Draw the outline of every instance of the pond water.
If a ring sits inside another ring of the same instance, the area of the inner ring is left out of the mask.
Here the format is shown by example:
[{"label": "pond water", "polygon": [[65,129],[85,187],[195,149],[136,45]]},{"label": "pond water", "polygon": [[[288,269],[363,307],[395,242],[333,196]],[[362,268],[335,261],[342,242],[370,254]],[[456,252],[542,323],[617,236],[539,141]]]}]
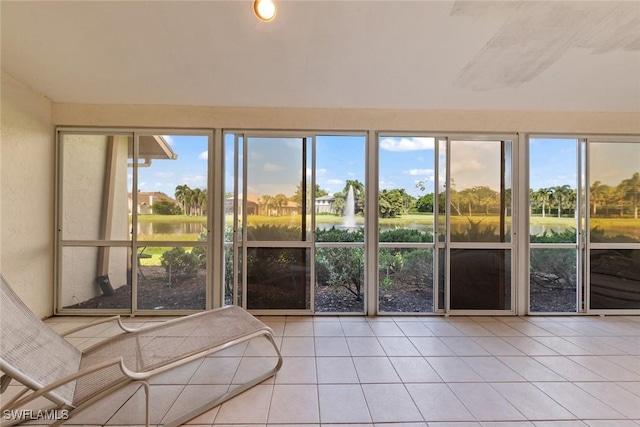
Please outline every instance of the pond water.
[{"label": "pond water", "polygon": [[156,234],[167,234],[171,235],[190,234],[199,234],[205,230],[205,224],[189,222],[185,223],[149,222],[139,223],[138,228],[139,235],[143,235],[150,236]]},{"label": "pond water", "polygon": [[[156,234],[174,235],[189,234],[199,234],[205,230],[205,224],[188,222],[187,223],[147,222],[139,224],[139,234],[149,236]],[[407,222],[409,223],[389,224],[384,224],[379,227],[381,231],[391,230],[401,228],[415,229],[424,232],[429,232],[433,233],[434,228],[433,224],[425,223]],[[573,228],[562,225],[555,225],[544,224],[540,225],[531,225],[531,234],[540,235],[544,233],[551,234],[551,232],[562,233],[563,231]],[[640,240],[640,228],[616,227],[608,226],[604,233],[608,235],[625,235]],[[452,233],[465,233],[468,229],[468,225],[464,223],[452,224]],[[341,228],[340,224],[317,222],[316,227],[323,230],[333,227]],[[361,224],[356,224],[356,227],[361,226]]]}]

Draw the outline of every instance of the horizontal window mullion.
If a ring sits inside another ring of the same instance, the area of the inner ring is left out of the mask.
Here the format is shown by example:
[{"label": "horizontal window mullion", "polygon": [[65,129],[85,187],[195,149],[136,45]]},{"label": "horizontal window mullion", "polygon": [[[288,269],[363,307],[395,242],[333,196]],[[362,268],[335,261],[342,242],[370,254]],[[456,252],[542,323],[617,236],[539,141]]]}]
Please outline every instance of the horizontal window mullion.
[{"label": "horizontal window mullion", "polygon": [[552,248],[573,249],[577,249],[578,247],[577,243],[530,243],[530,248]]},{"label": "horizontal window mullion", "polygon": [[432,243],[426,243],[404,242],[380,242],[379,245],[380,248],[386,248],[384,247],[391,248],[434,248],[436,244]]},{"label": "horizontal window mullion", "polygon": [[316,242],[314,246],[318,248],[327,247],[347,247],[345,248],[351,247],[355,248],[359,247],[363,247],[365,246],[364,242]]}]

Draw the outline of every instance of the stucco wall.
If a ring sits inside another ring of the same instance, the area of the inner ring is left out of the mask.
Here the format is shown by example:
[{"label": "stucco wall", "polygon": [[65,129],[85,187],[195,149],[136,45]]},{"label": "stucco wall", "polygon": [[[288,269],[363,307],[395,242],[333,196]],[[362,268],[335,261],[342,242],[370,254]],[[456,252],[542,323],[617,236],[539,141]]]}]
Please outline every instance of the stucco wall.
[{"label": "stucco wall", "polygon": [[[113,164],[108,166],[109,137],[102,135],[82,135],[66,134],[61,138],[62,154],[61,164],[64,175],[62,189],[62,210],[61,215],[62,237],[66,240],[116,240],[125,241],[129,239],[127,175],[129,171],[128,166],[128,138],[124,136],[114,136]],[[85,301],[102,293],[95,278],[107,274],[113,289],[127,284],[127,257],[128,253],[126,248],[108,248],[100,250],[88,247],[65,247],[62,251],[61,280],[62,286],[58,298],[61,308]],[[108,268],[100,273],[98,260],[103,257],[108,261]],[[113,167],[113,183],[105,183],[110,175],[106,172],[108,167]],[[108,230],[101,227],[106,224],[105,215],[110,215]],[[113,194],[109,195],[106,187],[110,187]]]},{"label": "stucco wall", "polygon": [[41,318],[53,314],[54,189],[54,128],[51,123],[52,103],[46,98],[35,93],[8,75],[3,70],[1,80],[2,91],[1,98],[0,190],[0,271],[32,310]]}]

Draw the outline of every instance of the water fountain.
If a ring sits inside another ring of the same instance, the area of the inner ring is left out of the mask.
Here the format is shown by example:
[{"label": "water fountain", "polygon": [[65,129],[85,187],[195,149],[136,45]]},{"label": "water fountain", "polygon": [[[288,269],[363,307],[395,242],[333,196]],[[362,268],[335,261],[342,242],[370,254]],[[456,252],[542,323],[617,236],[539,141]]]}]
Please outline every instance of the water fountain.
[{"label": "water fountain", "polygon": [[355,221],[355,200],[353,188],[351,185],[349,188],[345,202],[344,211],[343,218],[344,216],[343,222],[343,226],[347,228],[353,228],[356,226]]}]

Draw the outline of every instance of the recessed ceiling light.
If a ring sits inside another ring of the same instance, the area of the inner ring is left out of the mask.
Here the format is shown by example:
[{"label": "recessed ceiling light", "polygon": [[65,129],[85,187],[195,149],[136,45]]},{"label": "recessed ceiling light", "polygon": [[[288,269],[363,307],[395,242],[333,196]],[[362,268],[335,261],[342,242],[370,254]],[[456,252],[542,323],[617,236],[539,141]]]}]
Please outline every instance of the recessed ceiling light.
[{"label": "recessed ceiling light", "polygon": [[253,6],[256,16],[262,21],[267,22],[271,21],[275,18],[277,11],[276,6],[273,0],[254,0]]}]

